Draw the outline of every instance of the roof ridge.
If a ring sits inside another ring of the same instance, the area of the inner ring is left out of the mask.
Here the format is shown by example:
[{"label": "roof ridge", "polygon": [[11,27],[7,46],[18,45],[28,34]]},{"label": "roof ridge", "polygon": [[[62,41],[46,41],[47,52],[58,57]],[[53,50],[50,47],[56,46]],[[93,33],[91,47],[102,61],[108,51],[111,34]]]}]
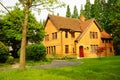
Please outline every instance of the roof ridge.
[{"label": "roof ridge", "polygon": [[79,20],[80,22],[80,19],[72,18],[61,16],[59,16],[48,14],[48,16],[53,16],[57,17],[70,19],[75,20]]}]

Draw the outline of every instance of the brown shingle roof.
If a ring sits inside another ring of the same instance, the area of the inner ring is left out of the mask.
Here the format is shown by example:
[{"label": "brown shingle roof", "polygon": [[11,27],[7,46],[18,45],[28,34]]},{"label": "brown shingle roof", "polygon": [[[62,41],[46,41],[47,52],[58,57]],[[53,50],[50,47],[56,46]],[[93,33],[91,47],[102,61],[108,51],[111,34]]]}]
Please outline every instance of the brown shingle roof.
[{"label": "brown shingle roof", "polygon": [[98,27],[100,30],[101,32],[102,30],[99,26],[97,22],[96,22],[94,18],[93,18],[91,19],[90,19],[81,23],[80,26],[81,26],[82,34],[81,34],[77,37],[75,41],[77,41],[78,42],[82,37],[87,30],[86,31],[87,27],[89,27],[92,22],[95,22],[96,25],[98,25]]},{"label": "brown shingle roof", "polygon": [[112,38],[104,29],[101,33],[101,38]]},{"label": "brown shingle roof", "polygon": [[89,24],[95,20],[93,17],[92,19],[90,19],[81,23],[80,26],[81,26],[81,30],[84,31],[89,25]]},{"label": "brown shingle roof", "polygon": [[78,19],[67,18],[58,16],[50,15],[48,15],[48,19],[50,19],[55,26],[59,29],[69,29],[75,31],[81,31],[80,24],[80,20]]},{"label": "brown shingle roof", "polygon": [[56,29],[65,29],[69,30],[82,32],[82,34],[81,34],[77,37],[75,41],[79,41],[87,30],[88,26],[89,27],[92,22],[94,22],[96,24],[99,29],[101,33],[101,38],[112,38],[108,33],[103,30],[102,29],[95,19],[93,18],[86,21],[82,21],[79,19],[68,18],[59,16],[52,15],[48,15],[47,21],[49,18],[55,26],[56,27],[58,28]]}]

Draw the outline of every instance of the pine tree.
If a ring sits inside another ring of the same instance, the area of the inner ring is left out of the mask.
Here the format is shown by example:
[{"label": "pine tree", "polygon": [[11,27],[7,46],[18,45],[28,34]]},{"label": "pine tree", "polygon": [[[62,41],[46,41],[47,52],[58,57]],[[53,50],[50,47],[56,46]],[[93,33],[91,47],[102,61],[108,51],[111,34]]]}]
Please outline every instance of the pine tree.
[{"label": "pine tree", "polygon": [[85,11],[85,15],[86,19],[90,19],[91,17],[91,5],[90,0],[86,0]]},{"label": "pine tree", "polygon": [[71,13],[69,5],[67,5],[66,16],[67,17],[71,17]]},{"label": "pine tree", "polygon": [[81,3],[80,15],[82,14],[85,15],[85,12],[83,8],[83,5]]},{"label": "pine tree", "polygon": [[74,10],[72,16],[72,18],[78,18],[79,16],[78,15],[78,11],[76,6],[74,6]]}]

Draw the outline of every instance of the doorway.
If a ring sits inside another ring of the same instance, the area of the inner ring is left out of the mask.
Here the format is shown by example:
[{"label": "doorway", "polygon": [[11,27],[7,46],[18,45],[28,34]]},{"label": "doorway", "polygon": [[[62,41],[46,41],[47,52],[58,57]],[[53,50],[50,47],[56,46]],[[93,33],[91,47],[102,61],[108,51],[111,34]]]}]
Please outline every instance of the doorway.
[{"label": "doorway", "polygon": [[84,57],[84,53],[83,46],[80,46],[79,49],[79,57]]}]

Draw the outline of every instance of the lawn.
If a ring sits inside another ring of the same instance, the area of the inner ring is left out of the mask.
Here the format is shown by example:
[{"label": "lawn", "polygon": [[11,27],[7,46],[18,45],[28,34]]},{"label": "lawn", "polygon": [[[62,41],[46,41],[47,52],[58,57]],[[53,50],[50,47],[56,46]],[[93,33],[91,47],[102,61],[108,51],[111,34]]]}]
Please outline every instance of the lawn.
[{"label": "lawn", "polygon": [[24,71],[20,71],[19,69],[10,70],[8,71],[0,72],[0,80],[120,80],[120,56],[116,56],[112,57],[97,58],[89,59],[85,59],[73,60],[75,61],[79,61],[84,63],[79,65],[66,67],[58,68],[44,69],[38,68],[34,69],[36,68],[25,69]]}]

